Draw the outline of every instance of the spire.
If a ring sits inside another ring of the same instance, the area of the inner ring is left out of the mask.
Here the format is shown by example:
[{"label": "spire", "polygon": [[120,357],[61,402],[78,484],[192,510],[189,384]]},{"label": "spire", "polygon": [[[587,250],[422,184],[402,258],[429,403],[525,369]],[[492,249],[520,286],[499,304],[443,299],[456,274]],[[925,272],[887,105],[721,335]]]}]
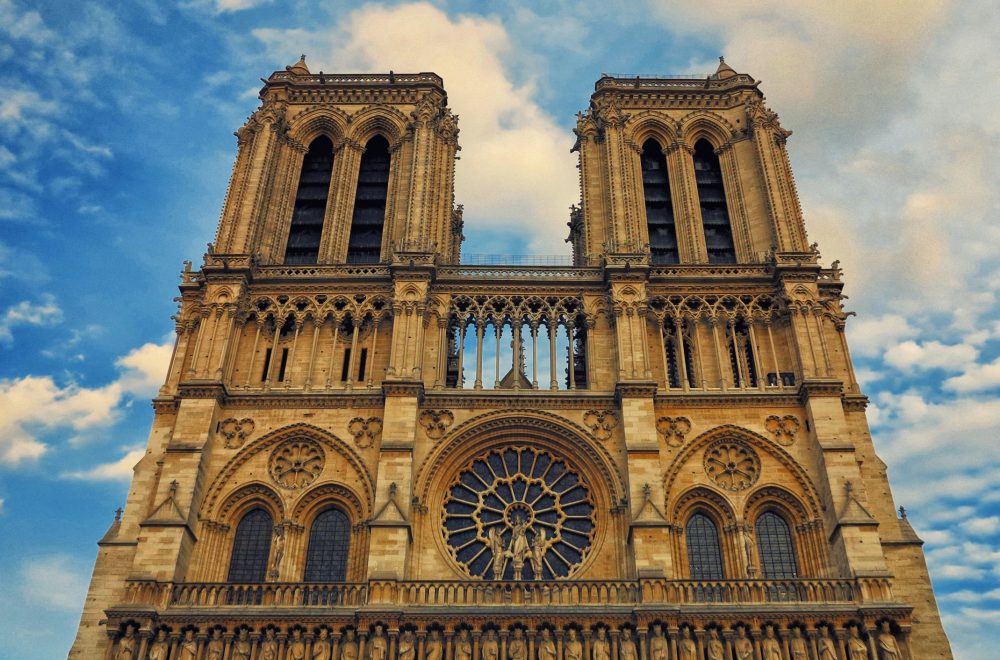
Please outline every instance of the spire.
[{"label": "spire", "polygon": [[714,75],[717,79],[727,79],[736,75],[738,73],[726,63],[723,56],[719,56],[719,65]]},{"label": "spire", "polygon": [[308,75],[311,73],[307,66],[305,60],[307,55],[302,54],[299,61],[293,65],[286,67],[286,70],[297,75]]}]

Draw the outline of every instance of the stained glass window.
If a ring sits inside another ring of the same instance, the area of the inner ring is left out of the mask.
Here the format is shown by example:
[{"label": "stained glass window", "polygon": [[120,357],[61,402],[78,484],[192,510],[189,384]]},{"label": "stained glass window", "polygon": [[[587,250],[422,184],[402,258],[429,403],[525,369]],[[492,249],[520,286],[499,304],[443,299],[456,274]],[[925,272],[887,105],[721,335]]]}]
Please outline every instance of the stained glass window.
[{"label": "stained glass window", "polygon": [[699,580],[712,580],[725,578],[721,555],[718,532],[713,521],[702,513],[695,513],[689,520],[686,526],[686,539],[691,578]]},{"label": "stained glass window", "polygon": [[273,528],[273,522],[270,514],[264,509],[256,508],[244,515],[237,527],[234,539],[228,579],[232,582],[261,582],[265,581]]},{"label": "stained glass window", "polygon": [[331,508],[319,514],[314,520],[310,529],[304,579],[307,582],[340,582],[346,579],[347,566],[350,538],[350,522],[346,514],[339,509]]},{"label": "stained glass window", "polygon": [[789,527],[783,518],[772,512],[765,512],[757,519],[756,526],[757,542],[763,578],[774,579],[798,578],[797,566],[794,547]]}]

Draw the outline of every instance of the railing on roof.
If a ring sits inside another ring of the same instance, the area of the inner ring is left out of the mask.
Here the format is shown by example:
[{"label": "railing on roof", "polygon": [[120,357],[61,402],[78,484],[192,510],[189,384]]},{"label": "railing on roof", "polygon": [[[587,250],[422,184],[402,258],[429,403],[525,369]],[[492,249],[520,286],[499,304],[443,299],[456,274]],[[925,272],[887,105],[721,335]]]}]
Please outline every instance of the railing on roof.
[{"label": "railing on roof", "polygon": [[459,266],[474,265],[507,266],[574,266],[572,255],[527,255],[505,254],[463,254]]}]

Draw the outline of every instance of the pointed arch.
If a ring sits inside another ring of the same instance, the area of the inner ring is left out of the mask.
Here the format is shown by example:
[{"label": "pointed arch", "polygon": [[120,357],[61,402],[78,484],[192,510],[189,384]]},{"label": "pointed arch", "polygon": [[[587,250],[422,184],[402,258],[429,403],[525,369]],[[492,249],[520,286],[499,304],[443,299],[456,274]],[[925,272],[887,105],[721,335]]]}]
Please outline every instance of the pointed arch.
[{"label": "pointed arch", "polygon": [[318,260],[330,193],[334,156],[333,142],[326,134],[320,134],[310,142],[307,152],[303,157],[286,245],[283,262],[287,264],[315,264]]},{"label": "pointed arch", "polygon": [[668,164],[660,138],[651,136],[642,142],[640,161],[647,234],[650,256],[653,265],[667,265],[679,263],[679,244],[672,198]]},{"label": "pointed arch", "polygon": [[383,235],[385,226],[391,163],[390,143],[382,133],[375,133],[365,144],[364,150],[361,156],[348,242],[347,263],[352,264],[377,263],[381,258]]},{"label": "pointed arch", "polygon": [[386,106],[367,106],[350,116],[350,128],[345,137],[360,145],[364,145],[377,135],[381,135],[390,145],[396,145],[405,135],[409,121],[408,117],[399,110]]},{"label": "pointed arch", "polygon": [[241,517],[235,532],[231,550],[227,580],[231,582],[244,583],[258,583],[265,581],[271,546],[271,540],[274,528],[274,520],[270,512],[265,507],[253,506]]},{"label": "pointed arch", "polygon": [[339,147],[345,136],[350,120],[349,116],[341,109],[324,105],[309,109],[293,118],[290,123],[289,137],[303,145],[309,144],[319,136],[327,136],[335,146]]}]

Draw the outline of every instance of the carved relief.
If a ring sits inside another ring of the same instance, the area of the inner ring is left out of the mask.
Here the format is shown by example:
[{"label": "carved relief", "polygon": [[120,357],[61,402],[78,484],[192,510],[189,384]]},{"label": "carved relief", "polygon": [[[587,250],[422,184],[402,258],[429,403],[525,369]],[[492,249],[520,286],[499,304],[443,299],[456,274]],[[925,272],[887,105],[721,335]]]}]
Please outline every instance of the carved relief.
[{"label": "carved relief", "polygon": [[755,483],[759,477],[761,465],[759,458],[752,448],[742,443],[730,440],[722,440],[712,445],[706,449],[704,457],[704,468],[709,478],[720,487],[732,491],[739,491],[747,489]]},{"label": "carved relief", "polygon": [[231,449],[238,448],[243,445],[246,439],[253,433],[255,426],[254,420],[251,418],[238,419],[234,418],[228,418],[219,423],[218,431],[225,439],[224,447]]},{"label": "carved relief", "polygon": [[657,418],[656,425],[657,431],[663,435],[668,445],[675,447],[681,446],[687,433],[691,430],[691,423],[689,419],[683,416],[674,418],[667,416]]},{"label": "carved relief", "polygon": [[610,438],[613,430],[618,425],[618,420],[614,412],[607,410],[587,410],[583,417],[583,423],[591,430],[594,437],[599,440],[606,440]]},{"label": "carved relief", "polygon": [[449,410],[424,410],[419,417],[419,423],[423,427],[428,438],[437,440],[443,437],[446,431],[454,422],[454,414]]},{"label": "carved relief", "polygon": [[785,415],[783,418],[776,415],[769,415],[765,421],[765,426],[768,431],[774,435],[776,442],[784,446],[788,446],[794,443],[796,433],[800,427],[800,423],[797,417],[790,415]]},{"label": "carved relief", "polygon": [[322,471],[325,461],[325,455],[318,443],[307,439],[293,439],[282,444],[273,451],[269,463],[269,469],[272,479],[279,485],[288,489],[301,489],[314,481]]},{"label": "carved relief", "polygon": [[378,417],[370,417],[366,419],[361,417],[355,417],[348,424],[348,430],[355,439],[356,444],[362,448],[367,448],[372,446],[382,430],[382,419]]}]

